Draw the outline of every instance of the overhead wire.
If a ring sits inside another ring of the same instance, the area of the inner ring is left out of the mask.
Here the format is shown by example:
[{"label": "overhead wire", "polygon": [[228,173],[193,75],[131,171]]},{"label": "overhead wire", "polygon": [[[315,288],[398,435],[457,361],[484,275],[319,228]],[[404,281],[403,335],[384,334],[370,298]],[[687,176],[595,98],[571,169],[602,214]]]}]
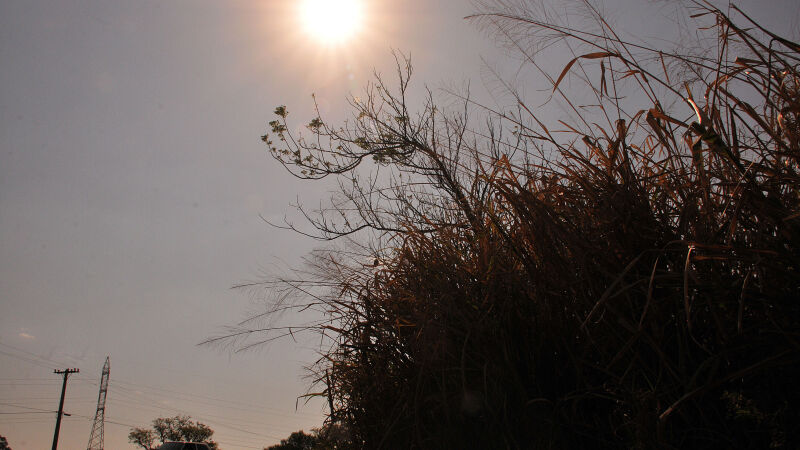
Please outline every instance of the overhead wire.
[{"label": "overhead wire", "polygon": [[[243,429],[217,419],[211,418],[205,414],[203,415],[193,414],[184,409],[160,404],[151,398],[152,404],[141,404],[142,399],[136,397],[130,394],[117,391],[115,393],[131,398],[141,407],[158,411],[169,411],[176,412],[180,414],[188,415],[214,426],[226,428],[246,434],[273,439],[282,439],[277,436],[255,432]],[[113,389],[109,389],[113,392]]]},{"label": "overhead wire", "polygon": [[[226,439],[225,441],[216,441],[220,444],[227,445],[232,445],[240,447],[249,448],[264,449],[263,444],[255,447],[248,445],[256,442],[250,441],[239,441],[242,442],[247,442],[247,444],[241,444],[230,442]],[[132,424],[128,423],[120,422],[119,419],[113,418],[107,420],[106,418],[105,423],[132,428],[136,428],[136,426]],[[85,415],[77,414],[72,414],[70,418],[87,420],[89,421],[94,420],[90,417]],[[238,439],[232,439],[234,440],[238,441]]]},{"label": "overhead wire", "polygon": [[44,357],[42,356],[18,347],[7,344],[3,342],[0,342],[0,346],[31,356],[37,359],[54,365],[53,368],[61,367],[69,365],[63,362],[52,359],[48,357]]},{"label": "overhead wire", "polygon": [[29,407],[27,406],[8,403],[2,402],[0,402],[0,405],[7,406],[15,407],[25,409],[39,411],[49,412],[53,412],[55,413],[56,411],[42,409],[42,408]]},{"label": "overhead wire", "polygon": [[27,362],[31,364],[50,369],[53,369],[54,367],[50,365],[46,365],[39,361],[19,355],[14,354],[1,350],[0,351],[0,355],[3,355],[18,359]]},{"label": "overhead wire", "polygon": [[[144,404],[139,396],[147,396],[125,385],[152,391],[149,395],[167,396],[163,393],[168,393],[171,399],[246,412],[259,412],[285,418],[306,418],[310,419],[319,417],[312,413],[298,412],[294,414],[287,413],[278,409],[249,403],[212,397],[145,385],[124,380],[114,379],[110,393],[128,397],[128,406],[138,405],[138,408],[147,409],[158,411],[169,410],[183,414],[190,415],[186,410],[169,406]],[[66,366],[63,362],[39,355],[17,347],[0,342],[0,346],[25,355],[8,352],[0,349],[0,354],[23,361],[30,364],[49,369]],[[191,414],[195,417],[220,427],[239,433],[264,438],[280,440],[280,437],[268,434],[253,432],[219,420],[219,416],[211,414],[198,415]],[[39,386],[56,386],[61,380],[42,378],[0,378],[0,381],[9,381],[9,383],[0,382],[0,386],[28,387]],[[4,404],[8,406],[34,410],[40,413],[56,413],[53,411],[13,404]],[[99,386],[97,382],[85,376],[77,375],[73,379],[95,386]],[[136,427],[132,425],[107,419],[105,422],[121,426]],[[263,426],[260,421],[248,420],[240,421]],[[48,400],[44,398],[26,398],[19,401]],[[71,399],[70,402],[93,402],[93,400]],[[36,423],[36,419],[24,423]],[[8,419],[27,419],[9,417]],[[88,420],[93,419],[80,415]],[[3,423],[9,423],[6,419]]]},{"label": "overhead wire", "polygon": [[[225,399],[222,399],[206,396],[199,394],[194,394],[171,390],[163,388],[158,388],[127,381],[114,379],[115,383],[118,385],[119,383],[131,385],[137,387],[176,394],[199,398],[212,401],[227,403],[252,408],[258,411],[262,411],[266,409],[275,411],[281,414],[285,414],[288,416],[293,416],[279,409],[248,403]],[[314,414],[298,412],[297,415],[303,415],[311,417],[317,417]]]}]

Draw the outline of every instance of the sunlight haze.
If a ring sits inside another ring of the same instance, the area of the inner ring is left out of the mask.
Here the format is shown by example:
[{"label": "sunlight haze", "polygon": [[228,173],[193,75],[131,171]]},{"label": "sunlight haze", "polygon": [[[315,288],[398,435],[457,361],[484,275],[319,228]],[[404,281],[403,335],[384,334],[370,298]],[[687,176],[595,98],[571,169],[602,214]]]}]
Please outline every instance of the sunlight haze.
[{"label": "sunlight haze", "polygon": [[[476,11],[470,0],[229,0],[0,0],[0,433],[14,450],[41,450],[51,446],[62,380],[54,369],[80,368],[68,381],[59,443],[61,450],[86,449],[96,409],[101,370],[108,355],[111,366],[105,425],[105,448],[116,450],[134,450],[127,437],[132,427],[148,427],[153,419],[183,414],[210,426],[222,450],[263,449],[298,431],[322,426],[328,414],[327,399],[300,397],[313,390],[307,369],[322,357],[321,336],[309,333],[272,333],[270,319],[247,321],[264,313],[279,294],[266,288],[237,288],[304,266],[304,256],[327,244],[269,224],[290,221],[306,232],[309,225],[293,205],[300,203],[313,210],[337,188],[334,176],[319,182],[301,182],[274,160],[261,140],[280,105],[285,105],[293,131],[303,132],[319,110],[326,123],[339,126],[355,116],[349,102],[379,76],[395,87],[398,61],[409,56],[414,70],[408,93],[409,104],[431,93],[444,106],[464,107],[448,93],[455,92],[488,107],[511,112],[520,104],[502,88],[506,81],[541,105],[552,90],[542,88],[546,80],[466,17]],[[618,20],[651,37],[676,38],[671,1],[608,0],[604,7]],[[796,38],[797,0],[747,1],[742,5],[769,26]],[[236,345],[199,345],[207,340],[249,326],[264,343],[240,352]],[[545,60],[546,71],[557,76],[564,64]],[[310,318],[288,314],[278,319],[295,324]]]}]

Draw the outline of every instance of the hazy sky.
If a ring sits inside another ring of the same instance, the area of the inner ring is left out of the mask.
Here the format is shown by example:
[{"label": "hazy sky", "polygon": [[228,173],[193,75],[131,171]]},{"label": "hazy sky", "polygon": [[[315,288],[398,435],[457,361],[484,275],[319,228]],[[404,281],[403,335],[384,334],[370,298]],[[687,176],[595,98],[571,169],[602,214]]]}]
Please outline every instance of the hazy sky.
[{"label": "hazy sky", "polygon": [[[293,0],[0,0],[0,414],[0,432],[15,450],[39,450],[50,447],[61,380],[54,368],[77,367],[81,370],[69,383],[59,448],[86,448],[97,399],[97,385],[105,356],[112,358],[105,432],[106,449],[131,449],[126,437],[131,426],[144,426],[155,417],[187,414],[211,426],[223,449],[263,448],[297,430],[321,425],[324,415],[323,402],[295,403],[307,387],[302,367],[315,359],[314,340],[284,341],[243,355],[195,345],[259,309],[258,301],[229,287],[242,281],[255,280],[285,264],[295,265],[316,243],[266,225],[260,217],[281,218],[298,196],[312,203],[326,194],[320,185],[297,183],[272,161],[258,137],[265,132],[275,106],[285,103],[300,123],[312,117],[310,93],[315,92],[322,109],[335,122],[343,117],[348,93],[357,94],[371,77],[373,68],[392,73],[392,48],[411,54],[417,80],[435,87],[445,83],[484,85],[481,57],[513,72],[515,64],[461,17],[474,11],[467,0],[368,0],[361,35],[337,49],[326,48],[303,32]],[[754,15],[792,35],[798,16],[795,0],[761,1]],[[605,6],[636,31],[658,34],[634,0],[614,0]],[[668,16],[671,2],[658,2],[653,9]]]}]

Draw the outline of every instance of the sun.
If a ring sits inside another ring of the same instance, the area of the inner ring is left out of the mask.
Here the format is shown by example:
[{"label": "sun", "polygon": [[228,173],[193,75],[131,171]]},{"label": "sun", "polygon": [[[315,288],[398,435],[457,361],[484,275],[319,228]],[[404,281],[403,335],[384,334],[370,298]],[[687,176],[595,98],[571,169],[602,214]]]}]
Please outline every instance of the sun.
[{"label": "sun", "polygon": [[306,31],[316,40],[325,45],[338,45],[344,43],[358,33],[361,27],[363,18],[363,8],[360,0],[302,0],[300,8],[301,20]]}]

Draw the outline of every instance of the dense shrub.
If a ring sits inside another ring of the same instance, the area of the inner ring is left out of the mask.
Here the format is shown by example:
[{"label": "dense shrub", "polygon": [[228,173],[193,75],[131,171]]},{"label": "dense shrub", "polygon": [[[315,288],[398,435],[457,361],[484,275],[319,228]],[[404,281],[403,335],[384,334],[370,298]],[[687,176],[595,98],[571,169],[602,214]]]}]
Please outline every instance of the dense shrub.
[{"label": "dense shrub", "polygon": [[[305,308],[320,310],[325,318],[303,328],[318,331],[326,339],[314,378],[332,407],[330,420],[348,428],[354,448],[798,448],[800,444],[800,276],[799,45],[767,32],[734,7],[735,19],[708,4],[695,5],[700,34],[714,43],[706,53],[676,53],[625,43],[588,3],[585,14],[596,19],[594,32],[537,20],[525,9],[505,7],[472,18],[504,38],[537,68],[534,44],[546,39],[574,52],[561,71],[550,78],[554,96],[575,113],[556,127],[521,99],[513,111],[492,111],[465,99],[464,113],[447,113],[434,106],[433,95],[412,113],[408,61],[399,59],[399,89],[390,89],[380,80],[353,104],[355,118],[340,128],[314,118],[307,139],[292,133],[282,106],[264,139],[275,157],[297,176],[312,179],[337,176],[342,189],[327,208],[306,214],[320,239],[351,238],[351,244],[316,253],[304,277],[264,283],[265,288],[300,293],[300,297],[279,296],[271,312]],[[477,126],[470,113],[487,119],[488,126]]]}]

